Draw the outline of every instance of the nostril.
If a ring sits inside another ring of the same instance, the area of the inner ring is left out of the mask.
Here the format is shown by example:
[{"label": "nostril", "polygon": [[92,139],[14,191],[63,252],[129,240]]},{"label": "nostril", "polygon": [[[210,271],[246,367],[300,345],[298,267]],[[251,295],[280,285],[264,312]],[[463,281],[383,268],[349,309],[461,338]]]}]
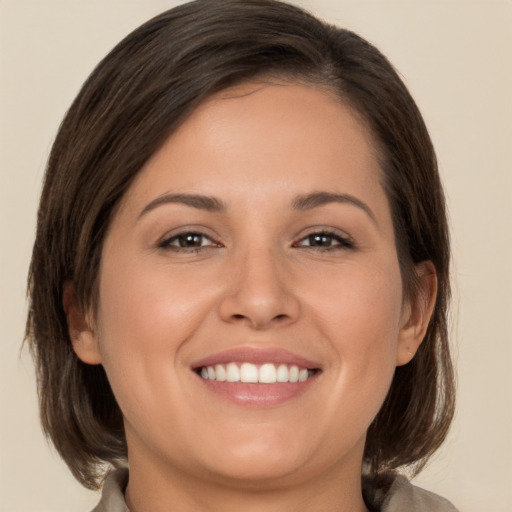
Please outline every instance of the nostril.
[{"label": "nostril", "polygon": [[[238,313],[231,315],[231,321],[237,322],[245,321],[249,321],[254,327],[261,328],[269,322],[267,320],[261,319],[251,319],[251,317],[243,314]],[[290,318],[289,315],[285,314],[279,314],[271,318],[270,321],[272,323],[280,324],[285,322],[286,320]]]}]

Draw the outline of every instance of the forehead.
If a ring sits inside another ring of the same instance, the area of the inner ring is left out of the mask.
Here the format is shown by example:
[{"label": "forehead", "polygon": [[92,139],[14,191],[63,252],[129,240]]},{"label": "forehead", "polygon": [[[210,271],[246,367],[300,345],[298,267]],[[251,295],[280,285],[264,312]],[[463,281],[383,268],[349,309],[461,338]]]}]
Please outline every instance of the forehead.
[{"label": "forehead", "polygon": [[269,82],[254,81],[228,88],[210,97],[197,107],[141,170],[125,199],[132,199],[141,202],[169,192],[186,193],[206,193],[228,199],[243,195],[243,190],[250,189],[253,196],[259,195],[262,200],[270,196],[271,189],[276,191],[276,182],[281,186],[280,193],[306,193],[312,190],[339,189],[332,191],[361,195],[382,194],[380,183],[381,172],[376,151],[370,132],[357,114],[328,89],[315,86],[282,82]]}]

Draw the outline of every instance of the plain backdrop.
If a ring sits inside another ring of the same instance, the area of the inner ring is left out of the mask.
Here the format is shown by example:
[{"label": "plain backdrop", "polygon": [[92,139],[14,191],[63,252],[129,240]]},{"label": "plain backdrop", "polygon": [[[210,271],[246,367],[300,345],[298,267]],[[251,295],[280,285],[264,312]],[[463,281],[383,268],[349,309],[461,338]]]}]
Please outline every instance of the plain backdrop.
[{"label": "plain backdrop", "polygon": [[[453,310],[452,333],[459,380],[458,413],[447,443],[415,482],[447,497],[464,512],[512,512],[511,458],[512,454],[512,150],[512,1],[483,0],[383,0],[377,1],[305,0],[296,2],[324,18],[358,32],[379,47],[399,69],[423,113],[437,149],[448,200],[453,236],[455,301]],[[149,18],[179,2],[155,0],[0,0],[0,278],[0,411],[0,512],[87,512],[99,498],[97,494],[80,488],[40,433],[32,363],[26,349],[20,352],[26,315],[25,284],[34,232],[37,205],[46,159],[61,118],[92,68],[123,36]]]}]

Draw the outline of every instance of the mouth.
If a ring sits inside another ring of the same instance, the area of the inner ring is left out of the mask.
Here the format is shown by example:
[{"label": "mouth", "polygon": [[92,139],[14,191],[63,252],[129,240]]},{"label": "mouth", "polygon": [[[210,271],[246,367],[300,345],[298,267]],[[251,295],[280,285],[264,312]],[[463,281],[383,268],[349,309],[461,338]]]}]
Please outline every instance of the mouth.
[{"label": "mouth", "polygon": [[233,361],[226,364],[220,364],[196,367],[194,370],[202,379],[220,382],[237,383],[236,382],[258,384],[279,384],[304,382],[321,371],[317,368],[307,368],[292,364],[276,364],[268,362],[259,365],[249,362],[235,362]]},{"label": "mouth", "polygon": [[205,358],[193,364],[191,369],[196,374],[206,390],[229,400],[239,405],[265,407],[276,406],[301,395],[312,386],[322,372],[320,365],[283,349],[257,349],[249,347],[243,347],[225,351]]}]

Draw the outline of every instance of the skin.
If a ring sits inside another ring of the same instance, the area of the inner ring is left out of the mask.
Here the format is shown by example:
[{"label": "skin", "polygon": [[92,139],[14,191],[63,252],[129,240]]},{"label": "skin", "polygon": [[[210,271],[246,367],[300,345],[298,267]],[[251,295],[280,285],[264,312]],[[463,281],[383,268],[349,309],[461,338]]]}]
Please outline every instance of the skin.
[{"label": "skin", "polygon": [[[423,339],[435,298],[435,277],[428,263],[418,267],[423,290],[413,302],[404,302],[389,203],[381,184],[381,172],[370,134],[348,107],[324,90],[304,85],[248,83],[223,91],[202,104],[142,169],[117,211],[104,244],[99,282],[99,304],[95,316],[80,313],[69,287],[65,306],[75,351],[86,364],[103,364],[125,419],[131,475],[126,495],[131,512],[168,510],[170,502],[179,511],[365,511],[360,480],[365,434],[389,390],[395,366],[408,363]],[[302,396],[273,407],[245,407],[213,394],[190,368],[193,362],[220,351],[241,346],[283,348],[318,363],[322,371]],[[209,211],[180,203],[153,201],[167,194],[197,194],[216,197],[225,205],[225,211]],[[300,210],[291,207],[295,197],[321,191],[349,195],[357,201],[331,202]],[[202,233],[199,248],[180,248],[176,235],[186,232]],[[310,235],[328,232],[321,248]]]}]

